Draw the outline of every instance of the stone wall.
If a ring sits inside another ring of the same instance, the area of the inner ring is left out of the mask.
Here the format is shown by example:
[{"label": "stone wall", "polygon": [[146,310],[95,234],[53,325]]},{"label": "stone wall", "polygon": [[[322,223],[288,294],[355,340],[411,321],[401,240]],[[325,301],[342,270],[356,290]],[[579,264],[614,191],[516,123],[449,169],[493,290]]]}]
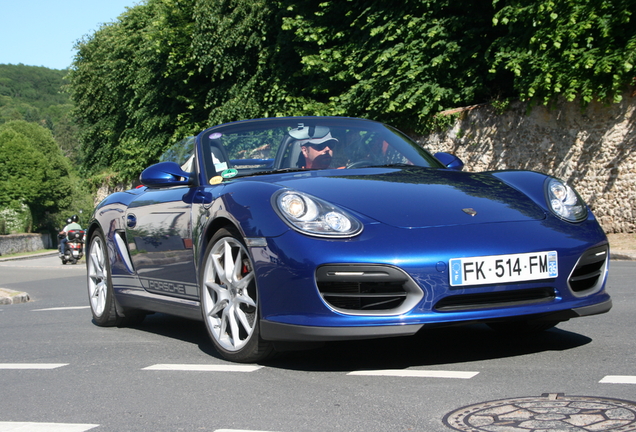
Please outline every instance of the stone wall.
[{"label": "stone wall", "polygon": [[584,110],[578,102],[563,102],[551,107],[536,106],[529,109],[525,103],[514,103],[503,113],[498,113],[489,105],[470,107],[459,111],[459,116],[450,129],[444,132],[420,138],[419,142],[431,152],[445,151],[456,155],[464,161],[466,171],[478,171],[512,169],[534,170],[552,175],[567,181],[574,186],[592,209],[606,232],[636,232],[636,137],[636,91],[631,89],[623,95],[622,102],[613,104],[591,103]]},{"label": "stone wall", "polygon": [[37,234],[34,233],[30,234],[20,234],[0,235],[0,256],[16,253],[36,251],[43,249],[48,249],[52,247],[51,236],[48,234]]},{"label": "stone wall", "polygon": [[113,193],[118,192],[124,191],[131,188],[133,186],[120,183],[113,186],[106,183],[104,183],[98,189],[95,194],[94,199],[94,205],[96,206],[104,199],[109,195]]}]

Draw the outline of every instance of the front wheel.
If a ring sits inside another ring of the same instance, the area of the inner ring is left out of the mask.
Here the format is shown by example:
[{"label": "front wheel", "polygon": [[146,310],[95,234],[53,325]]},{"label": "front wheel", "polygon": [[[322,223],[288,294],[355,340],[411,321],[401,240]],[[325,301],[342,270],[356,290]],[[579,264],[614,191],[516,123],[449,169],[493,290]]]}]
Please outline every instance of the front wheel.
[{"label": "front wheel", "polygon": [[258,291],[253,264],[247,249],[238,234],[222,229],[214,235],[206,251],[201,280],[201,304],[203,319],[217,351],[228,360],[239,362],[255,362],[263,360],[273,353],[273,344],[260,338],[259,321]]}]

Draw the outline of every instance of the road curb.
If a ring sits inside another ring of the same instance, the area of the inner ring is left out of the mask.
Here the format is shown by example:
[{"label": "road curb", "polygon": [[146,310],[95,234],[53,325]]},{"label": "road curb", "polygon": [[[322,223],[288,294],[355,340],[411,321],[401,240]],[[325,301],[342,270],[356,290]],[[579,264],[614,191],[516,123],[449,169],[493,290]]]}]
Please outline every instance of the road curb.
[{"label": "road curb", "polygon": [[636,253],[632,252],[626,252],[622,251],[616,252],[611,251],[610,254],[610,259],[613,260],[622,260],[635,261],[636,259]]},{"label": "road curb", "polygon": [[5,305],[23,303],[30,301],[30,296],[25,292],[21,292],[7,289],[3,288],[0,288],[0,305]]},{"label": "road curb", "polygon": [[52,251],[48,252],[45,252],[37,254],[33,254],[17,256],[8,257],[2,258],[4,257],[0,257],[0,262],[10,261],[23,260],[41,257],[51,256],[58,255],[58,251]]}]

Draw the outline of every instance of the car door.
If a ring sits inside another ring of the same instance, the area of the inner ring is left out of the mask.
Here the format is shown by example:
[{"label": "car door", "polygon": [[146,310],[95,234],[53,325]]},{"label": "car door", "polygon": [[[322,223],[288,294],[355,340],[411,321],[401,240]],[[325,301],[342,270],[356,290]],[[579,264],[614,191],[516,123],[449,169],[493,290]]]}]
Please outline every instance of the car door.
[{"label": "car door", "polygon": [[149,189],[129,205],[126,214],[126,235],[133,264],[141,284],[145,290],[157,294],[194,299],[198,298],[196,271],[193,256],[191,212],[192,204],[189,198],[190,187],[180,187]]}]

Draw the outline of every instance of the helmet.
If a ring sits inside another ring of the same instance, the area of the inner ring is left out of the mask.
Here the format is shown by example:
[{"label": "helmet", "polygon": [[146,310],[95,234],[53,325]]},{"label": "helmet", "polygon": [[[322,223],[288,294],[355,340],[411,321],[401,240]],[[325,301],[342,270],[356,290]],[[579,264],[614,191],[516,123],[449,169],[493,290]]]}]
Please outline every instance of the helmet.
[{"label": "helmet", "polygon": [[72,223],[72,219],[70,218],[69,218],[66,220],[67,224],[68,224]]},{"label": "helmet", "polygon": [[77,215],[73,215],[71,218],[72,222],[78,222],[79,219]]}]

